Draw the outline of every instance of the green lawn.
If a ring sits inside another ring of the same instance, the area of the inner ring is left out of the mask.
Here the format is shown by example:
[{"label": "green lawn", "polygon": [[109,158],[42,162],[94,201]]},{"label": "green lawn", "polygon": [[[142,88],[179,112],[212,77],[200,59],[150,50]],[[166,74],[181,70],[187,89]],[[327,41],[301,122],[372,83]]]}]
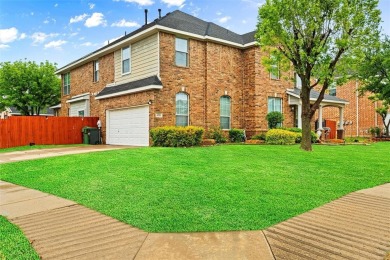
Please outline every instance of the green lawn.
[{"label": "green lawn", "polygon": [[0,179],[64,197],[99,211],[147,231],[160,232],[243,230],[253,230],[262,229],[314,208],[356,190],[376,186],[390,181],[388,158],[390,143],[377,143],[369,146],[358,145],[342,146],[315,146],[312,153],[301,151],[298,146],[237,145],[191,148],[146,148],[119,150],[59,157],[0,165]]},{"label": "green lawn", "polygon": [[84,146],[81,144],[72,144],[68,145],[43,145],[25,146],[21,146],[9,148],[4,148],[0,149],[0,153],[12,152],[19,151],[26,151],[40,149],[45,149],[58,148],[62,148],[80,146]]},{"label": "green lawn", "polygon": [[11,223],[4,217],[0,216],[0,260],[6,259],[13,260],[35,259],[39,259],[39,257],[23,234],[20,229]]}]

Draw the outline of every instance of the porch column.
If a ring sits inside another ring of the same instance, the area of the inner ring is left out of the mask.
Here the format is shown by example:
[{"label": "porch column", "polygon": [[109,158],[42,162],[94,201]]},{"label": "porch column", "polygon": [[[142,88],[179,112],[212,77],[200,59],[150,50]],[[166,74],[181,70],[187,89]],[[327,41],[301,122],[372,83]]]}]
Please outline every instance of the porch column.
[{"label": "porch column", "polygon": [[297,106],[297,127],[301,129],[302,129],[302,104],[300,100]]},{"label": "porch column", "polygon": [[343,129],[344,121],[344,107],[339,107],[339,126],[337,130],[337,139],[344,139],[344,127]]},{"label": "porch column", "polygon": [[322,109],[322,105],[319,106],[318,117],[318,130],[322,130],[321,131],[323,130],[323,126],[322,124],[323,120]]}]

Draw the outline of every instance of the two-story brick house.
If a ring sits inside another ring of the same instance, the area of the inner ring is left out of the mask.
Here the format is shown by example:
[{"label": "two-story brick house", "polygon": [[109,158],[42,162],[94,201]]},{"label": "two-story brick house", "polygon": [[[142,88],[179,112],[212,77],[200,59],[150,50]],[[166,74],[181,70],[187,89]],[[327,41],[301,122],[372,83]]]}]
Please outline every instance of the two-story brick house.
[{"label": "two-story brick house", "polygon": [[[284,126],[300,126],[298,114],[300,110],[299,96],[293,82],[285,79],[278,73],[274,75],[261,65],[262,56],[266,54],[255,44],[255,31],[242,35],[237,34],[213,23],[207,22],[180,11],[174,11],[95,51],[59,69],[57,73],[62,75],[63,87],[60,112],[60,116],[98,116],[102,123],[103,140],[108,144],[149,145],[149,129],[157,126],[174,125],[184,126],[189,125],[200,126],[206,129],[219,126],[223,129],[238,128],[245,129],[249,136],[267,130],[266,113],[273,111],[281,111],[285,116]],[[332,105],[343,107],[347,102],[330,96],[327,100]]]}]

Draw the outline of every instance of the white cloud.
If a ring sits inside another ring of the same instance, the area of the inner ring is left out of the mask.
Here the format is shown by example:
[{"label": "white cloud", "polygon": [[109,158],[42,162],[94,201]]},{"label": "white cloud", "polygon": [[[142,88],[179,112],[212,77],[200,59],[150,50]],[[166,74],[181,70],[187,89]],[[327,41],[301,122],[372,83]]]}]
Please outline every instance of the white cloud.
[{"label": "white cloud", "polygon": [[174,6],[183,6],[183,5],[185,1],[186,0],[163,0],[161,1],[169,6],[167,7]]},{"label": "white cloud", "polygon": [[223,17],[222,17],[219,19],[218,20],[219,23],[225,23],[232,18],[229,16],[225,16]]},{"label": "white cloud", "polygon": [[9,43],[15,41],[17,39],[18,31],[15,27],[11,27],[13,28],[5,29],[0,29],[0,43]]},{"label": "white cloud", "polygon": [[101,25],[106,26],[106,20],[104,20],[104,15],[101,13],[93,13],[91,17],[88,18],[85,22],[85,26],[88,27],[95,27]]},{"label": "white cloud", "polygon": [[219,11],[215,14],[219,16],[222,15],[222,12]]},{"label": "white cloud", "polygon": [[55,37],[59,35],[59,34],[54,33],[48,34],[41,32],[38,32],[34,33],[31,37],[33,40],[33,45],[35,45],[39,43],[41,43],[45,41],[49,38]]},{"label": "white cloud", "polygon": [[57,2],[54,6],[54,7],[58,7],[58,3]]},{"label": "white cloud", "polygon": [[242,22],[243,24],[247,24],[247,21],[246,20],[242,20]]},{"label": "white cloud", "polygon": [[4,44],[0,44],[0,49],[5,49],[11,47],[8,45]]},{"label": "white cloud", "polygon": [[48,20],[43,20],[45,21],[42,23],[47,24],[50,22]]},{"label": "white cloud", "polygon": [[115,2],[124,1],[122,2],[134,3],[138,4],[142,6],[146,6],[154,4],[155,3],[151,0],[114,0]]},{"label": "white cloud", "polygon": [[21,35],[20,33],[19,40],[25,39],[27,36],[25,33],[22,33]]},{"label": "white cloud", "polygon": [[73,32],[75,33],[71,33],[70,32],[69,37],[74,37],[78,35],[80,33],[77,32]]},{"label": "white cloud", "polygon": [[34,12],[31,12],[30,15],[33,16],[34,14]]},{"label": "white cloud", "polygon": [[86,19],[87,16],[88,18],[88,15],[84,13],[84,14],[70,18],[70,22],[68,23],[72,24],[70,23],[75,23],[80,22]]},{"label": "white cloud", "polygon": [[67,43],[67,41],[62,40],[58,40],[56,41],[52,41],[44,45],[45,50],[46,49],[48,48],[61,49],[61,46]]},{"label": "white cloud", "polygon": [[260,0],[262,1],[256,0],[242,0],[240,1],[248,3],[253,7],[257,7],[257,8],[262,6],[265,2],[265,0]]},{"label": "white cloud", "polygon": [[94,3],[88,3],[89,7],[90,10],[94,9],[95,5]]},{"label": "white cloud", "polygon": [[140,25],[136,22],[131,21],[127,21],[124,19],[121,20],[112,24],[111,26],[114,27],[139,27]]}]

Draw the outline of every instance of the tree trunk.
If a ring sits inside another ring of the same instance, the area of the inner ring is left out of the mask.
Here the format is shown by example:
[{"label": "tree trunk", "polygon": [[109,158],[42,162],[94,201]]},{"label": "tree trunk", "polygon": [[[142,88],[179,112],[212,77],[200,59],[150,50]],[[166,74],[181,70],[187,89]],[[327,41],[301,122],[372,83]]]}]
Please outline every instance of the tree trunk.
[{"label": "tree trunk", "polygon": [[[302,86],[301,93],[300,98],[301,96],[302,106],[302,112],[300,116],[301,116],[302,122],[302,137],[301,144],[300,148],[306,151],[312,151],[311,134],[311,119],[313,115],[311,112],[310,97],[310,87],[308,86],[306,87]],[[307,85],[308,83],[310,81],[307,81]]]},{"label": "tree trunk", "polygon": [[384,114],[381,114],[383,123],[385,127],[385,136],[389,137],[389,133],[390,119],[389,121],[386,125],[386,121],[387,113]]}]

